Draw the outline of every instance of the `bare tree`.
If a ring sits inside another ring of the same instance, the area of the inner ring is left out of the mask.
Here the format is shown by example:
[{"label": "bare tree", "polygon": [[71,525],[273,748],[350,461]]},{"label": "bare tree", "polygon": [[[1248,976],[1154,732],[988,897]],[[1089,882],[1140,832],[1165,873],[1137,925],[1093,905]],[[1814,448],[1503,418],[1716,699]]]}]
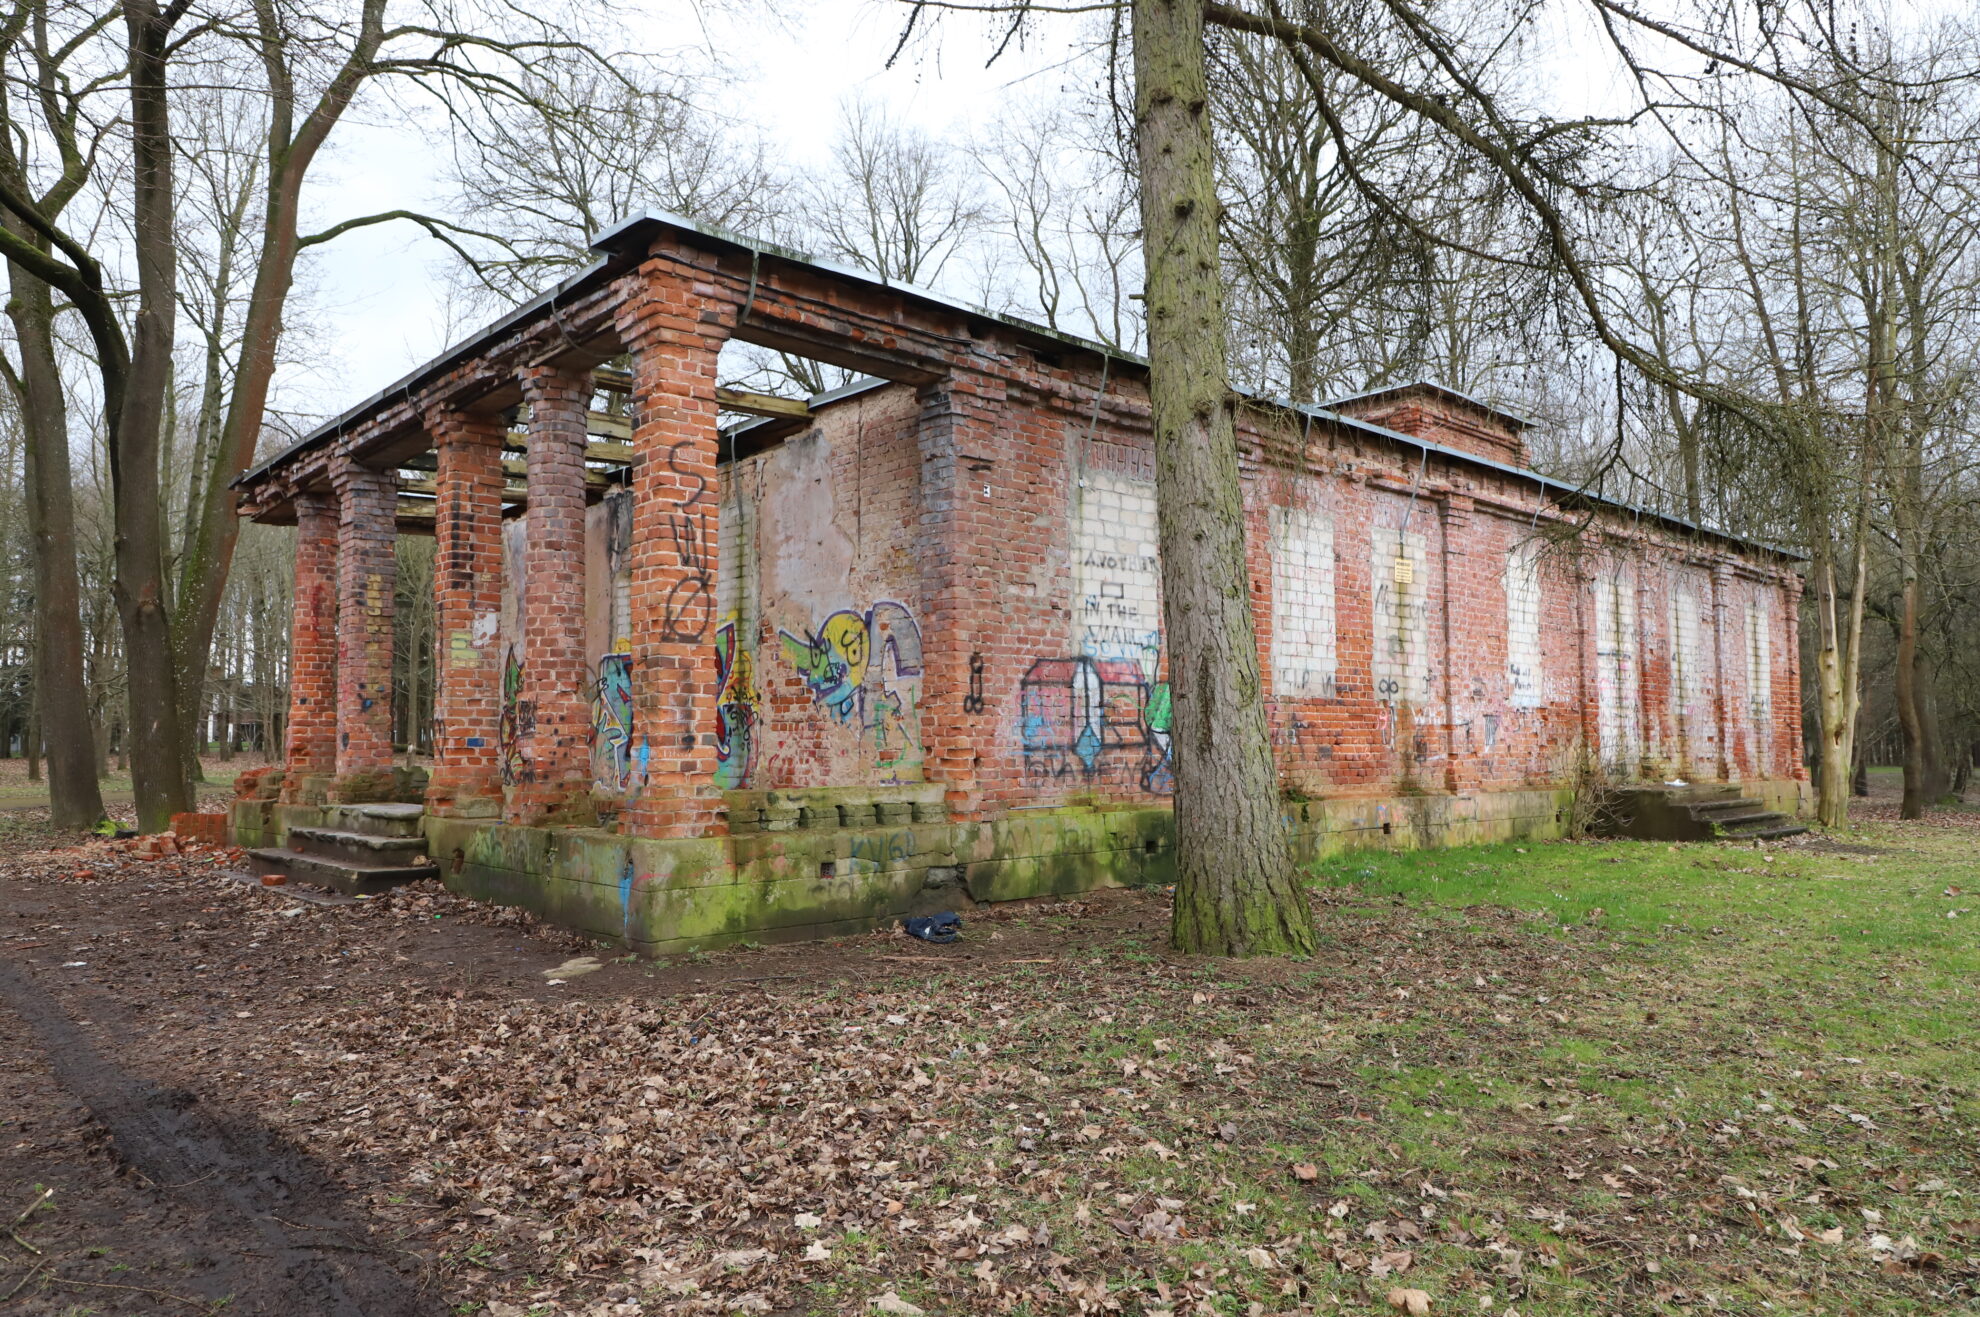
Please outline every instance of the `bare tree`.
[{"label": "bare tree", "polygon": [[987,209],[960,154],[939,141],[899,123],[869,102],[854,99],[842,108],[840,130],[829,167],[814,179],[807,198],[806,226],[821,254],[866,268],[885,280],[929,286],[938,283],[952,260],[984,224]]},{"label": "bare tree", "polygon": [[683,62],[701,63],[701,56],[683,52],[665,75],[646,60],[617,60],[609,72],[581,53],[559,51],[522,78],[523,96],[489,105],[485,114],[463,122],[456,141],[453,176],[463,217],[476,228],[502,238],[502,251],[478,258],[472,270],[475,283],[506,298],[534,293],[544,282],[589,260],[589,240],[611,224],[647,208],[660,208],[713,224],[776,237],[789,229],[788,187],[758,136],[728,124],[697,102],[697,88],[718,79],[718,70],[678,71]]}]

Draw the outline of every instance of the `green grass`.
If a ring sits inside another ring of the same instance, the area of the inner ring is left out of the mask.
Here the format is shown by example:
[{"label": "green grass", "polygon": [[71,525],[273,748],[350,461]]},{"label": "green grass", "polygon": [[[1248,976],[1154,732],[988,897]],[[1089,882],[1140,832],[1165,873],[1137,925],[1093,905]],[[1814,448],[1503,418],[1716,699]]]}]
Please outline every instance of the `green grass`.
[{"label": "green grass", "polygon": [[[1035,1077],[1000,1101],[945,1113],[972,1137],[966,1156],[1019,1166],[1038,1156],[1064,1190],[1038,1202],[1069,1275],[1104,1279],[1125,1310],[1237,1313],[1382,1309],[1391,1286],[1424,1288],[1438,1313],[1933,1313],[1980,1310],[1980,847],[1976,828],[1866,825],[1844,838],[1787,848],[1578,842],[1342,856],[1316,868],[1323,952],[1310,961],[1237,964],[1174,959],[1152,937],[1127,937],[1066,963],[1077,982],[1003,985],[1040,994],[1000,1023],[964,1027],[989,1064],[1020,1058]],[[1040,1113],[1059,1141],[1086,1121],[1105,1131],[1097,1140],[1027,1152],[1018,1127]],[[1182,1203],[1179,1238],[1147,1242],[1129,1232],[1160,1203]],[[989,1293],[932,1287],[923,1306],[991,1310]],[[813,1291],[819,1313],[846,1298],[843,1282]],[[1154,1065],[1156,1081],[1123,1070],[1127,1061]]]}]

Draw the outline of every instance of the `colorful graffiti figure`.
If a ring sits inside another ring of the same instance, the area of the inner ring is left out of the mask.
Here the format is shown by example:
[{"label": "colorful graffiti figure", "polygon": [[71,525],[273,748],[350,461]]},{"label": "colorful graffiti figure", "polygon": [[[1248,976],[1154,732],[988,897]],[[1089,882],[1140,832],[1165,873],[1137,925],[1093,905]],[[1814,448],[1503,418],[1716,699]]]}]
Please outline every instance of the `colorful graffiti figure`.
[{"label": "colorful graffiti figure", "polygon": [[814,635],[800,637],[780,630],[780,643],[786,659],[803,677],[816,702],[830,709],[839,722],[849,721],[857,708],[870,653],[869,618],[851,611],[840,611],[829,616]]},{"label": "colorful graffiti figure", "polygon": [[760,698],[754,682],[752,654],[739,648],[733,618],[717,628],[714,647],[716,656],[719,686],[716,708],[716,751],[718,763],[713,780],[724,789],[741,789],[749,782],[755,751],[755,731],[760,715]]},{"label": "colorful graffiti figure", "polygon": [[600,658],[597,680],[591,707],[593,773],[595,784],[604,789],[624,792],[638,784],[634,762],[634,735],[635,717],[631,654],[622,648]]},{"label": "colorful graffiti figure", "polygon": [[505,656],[502,679],[502,695],[498,726],[498,741],[500,776],[506,786],[530,780],[531,772],[523,742],[534,730],[533,702],[522,700],[524,669],[515,649],[512,645]]},{"label": "colorful graffiti figure", "polygon": [[1142,789],[1153,794],[1172,794],[1174,789],[1172,760],[1173,738],[1172,732],[1173,706],[1171,687],[1167,680],[1152,680],[1159,666],[1159,651],[1151,651],[1156,657],[1143,659],[1148,677],[1142,711],[1142,722],[1152,757],[1142,776]]},{"label": "colorful graffiti figure", "polygon": [[877,765],[887,780],[900,780],[920,767],[917,712],[912,693],[897,684],[923,675],[922,643],[918,626],[905,605],[883,599],[863,613],[847,609],[833,613],[812,633],[801,635],[779,630],[780,646],[785,660],[802,678],[816,703],[828,709],[840,724],[856,723],[871,736]]},{"label": "colorful graffiti figure", "polygon": [[884,690],[874,700],[869,725],[872,732],[876,766],[893,781],[913,763],[918,763],[918,746],[911,723],[912,701],[903,691]]}]

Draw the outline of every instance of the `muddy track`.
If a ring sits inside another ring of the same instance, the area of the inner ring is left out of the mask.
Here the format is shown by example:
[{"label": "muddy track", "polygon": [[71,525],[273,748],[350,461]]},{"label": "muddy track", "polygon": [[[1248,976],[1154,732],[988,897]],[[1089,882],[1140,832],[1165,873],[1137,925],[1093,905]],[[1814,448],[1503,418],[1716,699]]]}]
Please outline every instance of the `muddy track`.
[{"label": "muddy track", "polygon": [[115,1158],[184,1218],[183,1238],[198,1241],[200,1288],[215,1298],[228,1298],[227,1313],[337,1317],[411,1317],[436,1310],[438,1298],[424,1299],[394,1264],[394,1252],[370,1243],[339,1186],[317,1165],[261,1126],[211,1114],[190,1091],[160,1086],[105,1056],[90,1037],[22,970],[0,958],[0,1005],[14,1012],[35,1033],[59,1083],[88,1109],[108,1135]]}]

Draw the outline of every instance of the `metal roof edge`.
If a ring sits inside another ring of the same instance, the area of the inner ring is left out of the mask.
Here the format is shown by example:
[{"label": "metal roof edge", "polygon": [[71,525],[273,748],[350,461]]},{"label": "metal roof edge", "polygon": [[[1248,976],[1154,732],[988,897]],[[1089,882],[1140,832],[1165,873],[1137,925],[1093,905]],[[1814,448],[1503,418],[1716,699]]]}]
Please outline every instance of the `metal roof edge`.
[{"label": "metal roof edge", "polygon": [[859,283],[885,289],[943,309],[988,320],[1035,336],[1120,361],[1147,367],[1147,358],[1100,342],[968,302],[917,284],[885,278],[867,269],[793,249],[671,212],[649,209],[615,223],[592,238],[592,249],[623,254],[623,244],[644,227],[674,228],[742,251],[789,261]]},{"label": "metal roof edge", "polygon": [[1338,424],[1473,466],[1481,467],[1518,480],[1529,481],[1564,496],[1583,500],[1617,511],[1652,520],[1693,534],[1709,536],[1740,547],[1763,551],[1796,562],[1810,561],[1805,554],[1610,497],[1542,473],[1443,445],[1334,411],[1325,404],[1298,404],[1287,400],[1266,397],[1239,390],[1260,401]]},{"label": "metal roof edge", "polygon": [[1468,404],[1486,412],[1506,418],[1522,428],[1533,428],[1539,423],[1531,416],[1500,404],[1491,402],[1432,379],[1419,378],[1323,400],[1318,405],[1331,408],[1414,389],[1430,389]]}]

